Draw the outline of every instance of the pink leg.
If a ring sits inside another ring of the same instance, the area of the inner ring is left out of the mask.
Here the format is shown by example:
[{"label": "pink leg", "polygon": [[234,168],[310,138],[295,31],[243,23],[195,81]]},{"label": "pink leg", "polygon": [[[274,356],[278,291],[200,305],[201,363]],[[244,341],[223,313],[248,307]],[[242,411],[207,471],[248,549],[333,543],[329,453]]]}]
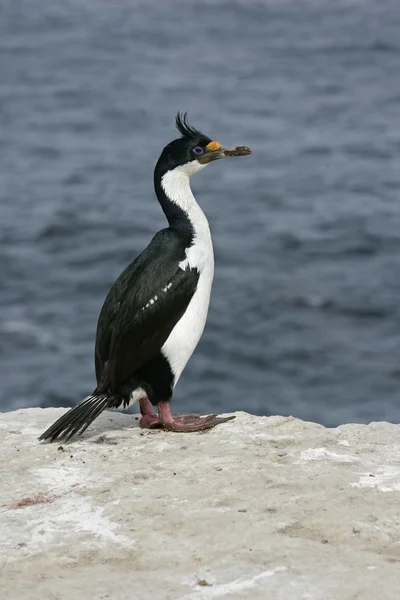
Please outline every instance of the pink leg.
[{"label": "pink leg", "polygon": [[206,417],[201,417],[194,415],[188,415],[172,416],[170,409],[170,405],[168,401],[163,401],[158,403],[159,420],[163,428],[170,431],[181,432],[194,432],[209,429],[221,423],[226,422],[235,418],[235,416],[223,417],[219,417],[216,415],[210,415]]},{"label": "pink leg", "polygon": [[141,428],[149,428],[160,427],[161,423],[159,417],[154,413],[152,405],[147,396],[145,396],[139,400],[140,410],[142,417],[139,423]]}]

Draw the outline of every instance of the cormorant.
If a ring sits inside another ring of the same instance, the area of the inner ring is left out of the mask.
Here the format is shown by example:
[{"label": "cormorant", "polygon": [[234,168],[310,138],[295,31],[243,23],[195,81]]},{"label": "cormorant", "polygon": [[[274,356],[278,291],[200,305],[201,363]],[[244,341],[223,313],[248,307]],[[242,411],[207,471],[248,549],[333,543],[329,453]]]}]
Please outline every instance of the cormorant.
[{"label": "cormorant", "polygon": [[[213,161],[223,158],[250,154],[251,150],[245,146],[227,149],[189,125],[186,114],[177,113],[176,126],[181,136],[167,145],[162,152],[154,170],[155,193],[170,225],[156,234],[148,246],[120,275],[107,295],[98,320],[95,349],[95,365],[97,386],[93,393],[61,417],[40,436],[40,440],[68,439],[75,434],[81,434],[103,410],[111,408],[126,408],[138,399],[142,416],[140,422],[141,427],[150,428],[162,427],[167,430],[185,432],[204,430],[235,417],[201,416],[192,415],[172,416],[170,409],[170,402],[174,388],[186,364],[200,340],[206,321],[214,272],[213,246],[207,218],[193,196],[190,186],[190,177]],[[153,410],[153,406],[158,407],[158,416]]]}]

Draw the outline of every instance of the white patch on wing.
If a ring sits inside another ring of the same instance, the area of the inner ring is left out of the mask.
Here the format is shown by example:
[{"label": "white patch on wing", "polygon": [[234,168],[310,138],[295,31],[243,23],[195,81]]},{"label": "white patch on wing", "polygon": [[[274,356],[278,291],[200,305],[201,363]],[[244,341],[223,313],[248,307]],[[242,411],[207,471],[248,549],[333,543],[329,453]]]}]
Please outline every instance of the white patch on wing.
[{"label": "white patch on wing", "polygon": [[[149,306],[154,304],[158,299],[158,296],[156,295],[151,299],[150,299],[148,303],[143,307],[142,306],[142,310],[144,310],[149,307]],[[171,283],[170,285],[172,285]]]},{"label": "white patch on wing", "polygon": [[[186,251],[186,257],[178,266],[183,270],[190,268],[196,268],[199,272],[199,279],[196,291],[190,302],[186,311],[173,330],[162,348],[162,352],[169,362],[174,375],[174,384],[175,386],[186,364],[197,345],[203,332],[207,316],[214,272],[214,259],[211,235],[207,218],[195,199],[190,187],[189,177],[205,167],[196,161],[191,161],[168,172],[162,177],[161,184],[168,198],[182,209],[187,215],[192,225],[194,232],[193,244]],[[162,291],[166,292],[172,284],[168,284]]]}]

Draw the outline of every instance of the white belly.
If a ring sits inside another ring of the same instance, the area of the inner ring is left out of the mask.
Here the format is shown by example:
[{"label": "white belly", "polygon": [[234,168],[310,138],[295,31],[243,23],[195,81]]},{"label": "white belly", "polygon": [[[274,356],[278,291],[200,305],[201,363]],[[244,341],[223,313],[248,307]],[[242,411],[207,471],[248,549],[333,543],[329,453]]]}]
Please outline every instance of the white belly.
[{"label": "white belly", "polygon": [[172,331],[161,351],[170,364],[174,377],[175,386],[182,372],[198,343],[203,332],[207,316],[214,273],[214,261],[212,241],[208,222],[203,212],[195,200],[189,185],[189,176],[205,167],[196,160],[167,172],[163,177],[161,183],[168,198],[179,206],[186,214],[193,228],[194,234],[193,244],[186,251],[186,258],[180,263],[179,267],[184,270],[188,267],[197,269],[200,273],[197,288],[183,316]]},{"label": "white belly", "polygon": [[174,375],[174,384],[175,386],[183,370],[196,347],[200,339],[204,329],[208,312],[214,269],[213,261],[211,261],[202,271],[199,278],[197,289],[189,304],[187,309],[183,316],[172,331],[166,342],[162,348],[162,352],[167,359]]}]

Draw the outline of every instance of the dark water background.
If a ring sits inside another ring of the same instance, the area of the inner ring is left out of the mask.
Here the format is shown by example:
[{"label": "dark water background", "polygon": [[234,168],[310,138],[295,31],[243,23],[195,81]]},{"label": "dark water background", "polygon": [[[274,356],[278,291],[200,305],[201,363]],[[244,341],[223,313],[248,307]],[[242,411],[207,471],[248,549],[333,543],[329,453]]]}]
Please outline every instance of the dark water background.
[{"label": "dark water background", "polygon": [[174,409],[204,412],[242,409],[259,414],[290,414],[329,425],[385,419],[399,422],[400,366],[400,5],[398,0],[319,1],[149,0],[2,0],[0,7],[0,321],[1,409],[72,405],[94,388],[93,347],[97,317],[106,293],[120,271],[165,223],[152,189],[152,169],[160,151],[174,136],[173,121],[176,110],[188,110],[193,124],[225,145],[248,144],[255,153],[248,159],[217,162],[192,180],[194,191],[209,217],[215,242],[216,276],[206,332],[176,391]]}]

